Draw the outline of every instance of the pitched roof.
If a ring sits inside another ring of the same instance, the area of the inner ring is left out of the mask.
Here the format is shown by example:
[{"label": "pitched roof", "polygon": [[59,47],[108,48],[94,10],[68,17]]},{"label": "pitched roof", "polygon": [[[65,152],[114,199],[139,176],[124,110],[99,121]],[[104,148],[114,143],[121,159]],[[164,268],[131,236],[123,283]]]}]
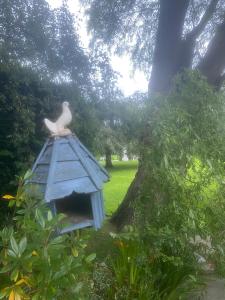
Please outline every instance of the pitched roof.
[{"label": "pitched roof", "polygon": [[44,194],[44,198],[46,202],[50,202],[52,200],[62,198],[69,195],[73,192],[80,193],[90,193],[98,191],[102,189],[103,182],[108,181],[109,177],[107,172],[97,161],[87,149],[79,140],[76,136],[72,135],[64,137],[57,137],[48,139],[42,149],[32,169],[32,176],[29,182],[38,184]]}]

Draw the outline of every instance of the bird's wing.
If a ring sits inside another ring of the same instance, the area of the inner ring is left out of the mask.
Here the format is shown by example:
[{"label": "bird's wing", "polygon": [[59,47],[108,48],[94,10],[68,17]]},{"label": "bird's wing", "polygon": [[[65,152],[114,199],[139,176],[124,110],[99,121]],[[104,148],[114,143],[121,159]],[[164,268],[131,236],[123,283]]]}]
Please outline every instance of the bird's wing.
[{"label": "bird's wing", "polygon": [[50,131],[50,132],[55,133],[57,133],[58,129],[56,123],[54,123],[47,119],[44,119],[44,122],[46,126]]},{"label": "bird's wing", "polygon": [[63,111],[60,117],[57,119],[56,124],[57,127],[63,129],[70,123],[72,119],[72,115],[68,107],[64,107],[66,108],[63,108]]}]

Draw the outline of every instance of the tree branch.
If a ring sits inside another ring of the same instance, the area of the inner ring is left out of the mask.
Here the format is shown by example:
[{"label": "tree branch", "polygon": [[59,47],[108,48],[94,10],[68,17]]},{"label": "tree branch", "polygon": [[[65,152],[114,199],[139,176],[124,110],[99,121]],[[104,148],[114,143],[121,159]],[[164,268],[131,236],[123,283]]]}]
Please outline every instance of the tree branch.
[{"label": "tree branch", "polygon": [[182,33],[185,17],[188,7],[190,0],[160,0],[159,20],[156,39],[154,54],[153,59],[153,64],[150,83],[149,86],[149,93],[166,92],[169,90],[171,83],[173,77],[179,72],[181,67],[179,59],[182,39]]},{"label": "tree branch", "polygon": [[200,21],[198,25],[189,33],[187,34],[187,38],[190,39],[196,39],[202,32],[209,21],[212,17],[214,12],[215,12],[217,4],[218,4],[219,0],[211,0],[211,1]]},{"label": "tree branch", "polygon": [[225,16],[223,22],[219,25],[214,36],[209,44],[206,54],[202,60],[197,67],[207,79],[210,84],[213,85],[218,88],[221,86],[222,80],[224,76],[225,62]]},{"label": "tree branch", "polygon": [[218,81],[218,89],[219,87],[220,89],[225,81],[225,73],[221,75]]}]

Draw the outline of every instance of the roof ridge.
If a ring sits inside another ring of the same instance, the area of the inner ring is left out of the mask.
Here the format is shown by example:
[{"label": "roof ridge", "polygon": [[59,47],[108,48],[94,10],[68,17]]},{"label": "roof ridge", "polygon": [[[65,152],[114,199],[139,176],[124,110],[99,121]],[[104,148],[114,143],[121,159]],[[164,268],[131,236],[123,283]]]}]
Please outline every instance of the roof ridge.
[{"label": "roof ridge", "polygon": [[[56,162],[57,155],[57,151],[58,141],[59,140],[55,139],[52,145],[52,153],[51,157],[48,171],[48,175],[46,183],[45,198],[45,199],[48,203],[48,196],[49,190],[52,184],[53,184],[53,179],[52,181],[53,176],[52,176],[54,173],[55,163],[52,162]],[[50,198],[49,201],[51,200]]]}]

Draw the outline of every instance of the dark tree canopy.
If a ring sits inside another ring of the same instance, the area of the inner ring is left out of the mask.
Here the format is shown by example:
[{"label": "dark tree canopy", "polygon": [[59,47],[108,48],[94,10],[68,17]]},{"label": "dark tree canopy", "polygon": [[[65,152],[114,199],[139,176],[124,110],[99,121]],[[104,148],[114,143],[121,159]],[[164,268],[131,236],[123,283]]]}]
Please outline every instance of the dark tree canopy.
[{"label": "dark tree canopy", "polygon": [[55,80],[71,80],[77,84],[80,88],[85,87],[90,84],[90,64],[88,56],[81,47],[78,35],[75,28],[73,15],[71,14],[65,0],[59,9],[52,10],[46,0],[28,0],[24,1],[20,0],[0,0],[0,25],[1,29],[0,36],[0,58],[2,63],[8,63],[14,61],[20,62],[22,65],[29,66],[33,69],[42,73],[42,77],[49,77]]},{"label": "dark tree canopy", "polygon": [[[208,79],[211,84],[220,86],[223,79],[223,73],[225,66],[225,21],[224,17],[225,9],[225,2],[221,0],[168,0],[153,1],[140,0],[142,1],[128,0],[122,1],[116,0],[112,1],[100,0],[83,0],[84,3],[88,4],[89,28],[93,34],[94,41],[100,40],[120,53],[125,51],[131,53],[134,63],[140,67],[144,68],[148,77],[150,78],[150,68],[152,68],[150,87],[152,91],[167,90],[171,83],[171,77],[184,68],[191,68],[197,66]],[[159,77],[161,82],[159,88]]]}]

